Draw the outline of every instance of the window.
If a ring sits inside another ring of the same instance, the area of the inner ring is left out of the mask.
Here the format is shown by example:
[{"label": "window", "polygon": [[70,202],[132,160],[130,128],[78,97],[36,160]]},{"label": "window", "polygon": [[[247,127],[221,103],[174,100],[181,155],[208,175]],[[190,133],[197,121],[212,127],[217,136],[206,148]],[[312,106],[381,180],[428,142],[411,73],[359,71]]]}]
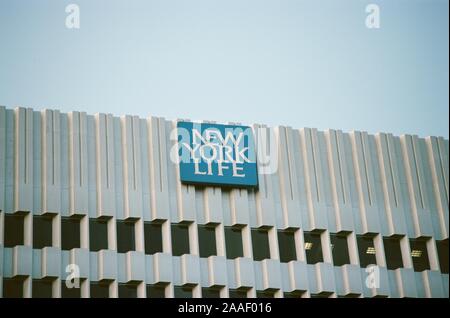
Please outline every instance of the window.
[{"label": "window", "polygon": [[225,227],[224,232],[225,232],[226,250],[227,258],[230,259],[234,259],[238,257],[243,257],[242,231],[241,229],[233,227]]},{"label": "window", "polygon": [[387,268],[390,270],[394,270],[403,266],[402,256],[400,244],[400,239],[398,238],[388,237],[384,237],[383,240],[384,247],[385,251]]},{"label": "window", "polygon": [[274,298],[275,296],[275,292],[270,290],[265,290],[263,291],[258,291],[256,292],[257,296],[257,298]]},{"label": "window", "polygon": [[44,279],[33,279],[32,284],[32,297],[35,298],[51,298],[52,296],[52,289],[53,282],[52,280]]},{"label": "window", "polygon": [[284,231],[280,230],[279,232],[278,230],[278,241],[279,247],[280,261],[282,262],[286,262],[286,263],[297,259],[295,244],[295,233],[292,231]]},{"label": "window", "polygon": [[177,298],[192,298],[192,287],[182,286],[175,286],[174,289],[174,297]]},{"label": "window", "polygon": [[333,294],[329,292],[320,292],[322,293],[315,294],[311,294],[311,298],[328,298]]},{"label": "window", "polygon": [[296,291],[289,292],[285,292],[284,294],[284,298],[302,298],[304,294],[304,291],[300,291],[294,290]]},{"label": "window", "polygon": [[374,242],[372,237],[362,235],[358,235],[357,238],[358,249],[360,262],[360,267],[365,268],[369,265],[373,264],[377,265],[376,256],[376,251],[374,246]]},{"label": "window", "polygon": [[176,256],[180,256],[184,254],[189,254],[190,252],[189,237],[189,229],[187,224],[172,224],[171,230],[172,236],[172,255]]},{"label": "window", "polygon": [[4,240],[4,247],[13,247],[19,245],[24,245],[24,216],[15,214],[4,214],[4,231],[5,235]]},{"label": "window", "polygon": [[252,235],[253,256],[254,260],[259,261],[270,258],[270,252],[269,243],[268,232],[267,230],[257,229],[252,229],[251,233]]},{"label": "window", "polygon": [[310,264],[315,264],[319,262],[323,262],[323,258],[321,244],[321,234],[316,232],[304,232],[304,238],[306,255],[307,263]]},{"label": "window", "polygon": [[102,219],[98,219],[90,218],[89,231],[90,239],[89,237],[90,246],[90,250],[95,252],[104,249],[108,249],[108,229],[107,220]]},{"label": "window", "polygon": [[6,298],[23,298],[24,280],[24,278],[19,277],[16,277],[12,278],[3,278],[3,297]]},{"label": "window", "polygon": [[216,244],[215,227],[200,225],[198,227],[198,237],[199,243],[200,257],[206,258],[213,255],[217,255]]},{"label": "window", "polygon": [[156,253],[163,252],[162,239],[162,224],[151,223],[145,222],[144,225],[145,252],[145,254],[151,255]]},{"label": "window", "polygon": [[412,258],[413,263],[414,271],[419,272],[430,269],[429,259],[428,257],[426,241],[424,240],[414,239],[410,239],[411,256]]},{"label": "window", "polygon": [[92,282],[90,285],[90,297],[93,298],[108,298],[109,296],[109,287],[110,283],[101,281],[102,282]]},{"label": "window", "polygon": [[350,293],[346,295],[338,295],[338,298],[360,298],[360,294]]},{"label": "window", "polygon": [[147,298],[165,298],[165,293],[167,285],[165,284],[150,284],[146,286]]},{"label": "window", "polygon": [[134,235],[135,222],[125,221],[117,221],[116,225],[117,227],[117,251],[120,253],[126,253],[130,251],[134,251],[135,249],[135,233]]},{"label": "window", "polygon": [[64,298],[81,298],[81,280],[80,283],[80,288],[72,287],[74,288],[67,288],[65,280],[63,279],[61,282],[61,297]]},{"label": "window", "polygon": [[229,289],[229,298],[247,298],[247,290],[245,289],[239,288],[241,289]]},{"label": "window", "polygon": [[52,216],[33,216],[33,249],[41,249],[48,246],[52,246]]},{"label": "window", "polygon": [[441,273],[449,274],[449,243],[447,238],[446,240],[436,241],[437,248],[439,259]]},{"label": "window", "polygon": [[330,234],[331,246],[334,266],[341,266],[346,264],[350,264],[349,254],[347,240],[347,235],[343,234]]},{"label": "window", "polygon": [[212,287],[210,288],[202,288],[202,298],[220,298],[220,290],[221,289]]},{"label": "window", "polygon": [[75,218],[69,217],[61,217],[61,240],[63,250],[70,250],[74,248],[80,248],[80,220]]},{"label": "window", "polygon": [[135,284],[131,284],[128,283],[124,284],[118,284],[118,292],[119,298],[137,298],[137,285]]}]

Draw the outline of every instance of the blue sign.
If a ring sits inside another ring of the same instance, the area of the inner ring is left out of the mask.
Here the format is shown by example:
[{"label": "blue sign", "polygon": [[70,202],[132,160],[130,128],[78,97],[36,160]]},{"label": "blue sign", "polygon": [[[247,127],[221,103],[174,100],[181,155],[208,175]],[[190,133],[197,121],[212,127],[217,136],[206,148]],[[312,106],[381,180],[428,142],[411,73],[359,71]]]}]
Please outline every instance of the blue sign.
[{"label": "blue sign", "polygon": [[185,183],[245,187],[256,187],[258,182],[257,179],[257,170],[255,144],[252,129],[246,126],[211,124],[207,123],[177,122],[179,166],[181,182]]}]

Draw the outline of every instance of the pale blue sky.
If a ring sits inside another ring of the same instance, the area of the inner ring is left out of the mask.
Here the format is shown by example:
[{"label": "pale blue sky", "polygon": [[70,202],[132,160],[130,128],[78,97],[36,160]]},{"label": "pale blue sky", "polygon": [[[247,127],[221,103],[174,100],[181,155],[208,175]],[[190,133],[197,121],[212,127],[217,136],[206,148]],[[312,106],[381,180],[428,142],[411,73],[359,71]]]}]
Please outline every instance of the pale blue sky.
[{"label": "pale blue sky", "polygon": [[[449,21],[447,0],[349,0],[345,1],[331,0],[132,0],[128,1],[84,0],[0,0],[0,104],[9,107],[57,108],[63,111],[109,112],[117,115],[128,114],[164,116],[169,119],[182,118],[240,122],[246,124],[257,122],[273,126],[279,124],[300,127],[334,128],[349,131],[355,129],[372,133],[380,131],[398,134],[438,135],[448,138],[449,122]],[[373,30],[365,28],[365,6],[370,3],[379,4],[381,11],[381,29]],[[81,13],[81,28],[73,31],[65,27],[65,6],[70,3],[78,3]]]}]

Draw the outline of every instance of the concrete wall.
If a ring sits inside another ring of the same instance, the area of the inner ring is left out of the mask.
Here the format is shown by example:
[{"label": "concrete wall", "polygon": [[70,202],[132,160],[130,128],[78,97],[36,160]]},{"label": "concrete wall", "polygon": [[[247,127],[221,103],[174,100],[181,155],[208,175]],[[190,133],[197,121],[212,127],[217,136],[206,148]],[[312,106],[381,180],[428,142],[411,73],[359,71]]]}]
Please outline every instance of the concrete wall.
[{"label": "concrete wall", "polygon": [[[194,286],[194,296],[201,297],[201,287],[223,286],[221,296],[228,297],[228,288],[247,287],[249,297],[256,296],[256,290],[273,289],[278,297],[292,290],[304,291],[304,297],[323,292],[332,296],[358,294],[362,296],[419,297],[448,297],[448,274],[441,274],[434,241],[448,238],[449,222],[448,141],[440,137],[395,136],[383,133],[372,135],[358,131],[347,133],[337,130],[320,131],[308,128],[296,129],[280,126],[273,128],[278,146],[279,170],[273,175],[259,175],[259,190],[229,189],[183,185],[179,182],[178,167],[168,159],[171,146],[170,133],[177,122],[154,117],[114,116],[106,114],[88,115],[82,112],[61,113],[56,110],[34,111],[28,108],[7,109],[0,106],[0,297],[2,277],[25,276],[25,296],[31,296],[31,280],[35,278],[56,277],[54,297],[60,296],[60,280],[66,277],[65,266],[70,263],[79,264],[83,278],[82,295],[89,298],[89,281],[112,279],[111,296],[117,296],[117,283],[132,281],[139,283],[138,296],[145,297],[145,284],[168,282],[167,296],[173,296],[173,286],[187,284]],[[323,244],[324,262],[311,265],[306,263],[302,231],[321,231],[322,242],[329,243],[329,233],[348,231],[351,264],[334,267],[330,244]],[[365,286],[366,272],[359,264],[355,235],[368,233],[375,237],[381,285],[379,289],[369,289]],[[32,248],[32,215],[54,214],[53,246],[38,250]],[[25,215],[25,246],[3,247],[4,213],[20,213]],[[60,217],[74,215],[81,217],[81,248],[68,251],[61,251]],[[89,252],[88,218],[107,217],[109,224],[108,250]],[[153,255],[144,255],[143,221],[163,221],[164,252]],[[132,219],[136,221],[136,250],[125,254],[117,253],[115,220]],[[217,223],[217,256],[202,258],[198,257],[197,224]],[[189,223],[191,253],[180,257],[171,256],[170,223]],[[393,271],[386,269],[382,236],[403,236],[402,251],[404,267]],[[431,269],[420,273],[413,272],[408,238],[427,238]],[[233,260],[226,259],[223,226],[243,226],[244,257]],[[280,264],[276,229],[296,229],[297,260]],[[250,228],[268,227],[271,259],[253,261]]]}]

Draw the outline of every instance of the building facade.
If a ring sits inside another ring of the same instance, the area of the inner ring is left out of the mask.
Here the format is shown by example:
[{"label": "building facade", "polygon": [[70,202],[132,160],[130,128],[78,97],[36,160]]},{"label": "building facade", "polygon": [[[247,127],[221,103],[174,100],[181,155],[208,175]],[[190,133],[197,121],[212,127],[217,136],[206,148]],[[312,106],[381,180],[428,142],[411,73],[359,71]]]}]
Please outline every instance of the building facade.
[{"label": "building facade", "polygon": [[277,166],[272,173],[258,172],[258,188],[241,188],[184,184],[180,182],[179,167],[171,158],[171,150],[178,140],[170,138],[178,122],[154,117],[91,115],[81,112],[62,113],[56,110],[35,111],[28,108],[8,109],[0,106],[0,297],[357,297],[449,297],[448,254],[449,209],[449,142],[441,137],[394,136],[386,133],[371,134],[357,131],[347,133],[337,130],[296,129],[279,126],[267,130],[274,135]]}]

